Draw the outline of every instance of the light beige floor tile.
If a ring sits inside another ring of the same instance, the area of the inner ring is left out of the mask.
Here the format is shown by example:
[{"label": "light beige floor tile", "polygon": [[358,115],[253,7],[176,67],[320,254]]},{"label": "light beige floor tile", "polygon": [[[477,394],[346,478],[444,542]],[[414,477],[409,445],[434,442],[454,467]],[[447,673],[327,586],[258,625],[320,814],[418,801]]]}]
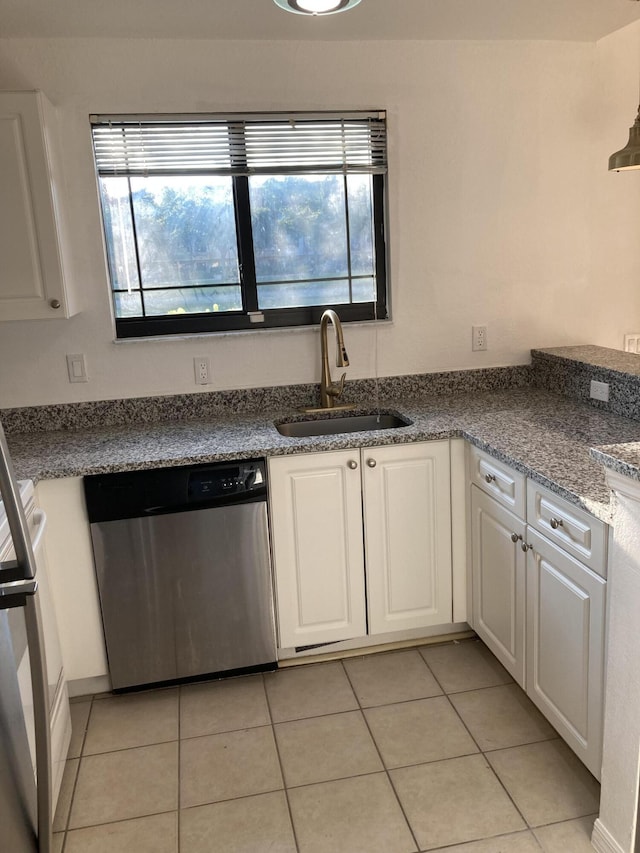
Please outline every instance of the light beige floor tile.
[{"label": "light beige floor tile", "polygon": [[399,767],[475,753],[479,751],[445,696],[367,709],[365,715],[375,741],[387,767]]},{"label": "light beige floor tile", "polygon": [[262,677],[258,675],[200,684],[189,685],[181,688],[180,707],[180,734],[182,738],[194,737],[259,726],[270,725],[270,719]]},{"label": "light beige floor tile", "polygon": [[516,683],[496,687],[454,694],[451,695],[451,701],[482,750],[493,750],[531,743],[558,737],[554,730]]},{"label": "light beige floor tile", "polygon": [[[439,848],[434,853],[441,851],[445,853],[541,853],[540,847],[531,831],[521,832],[463,844]],[[562,853],[573,853],[572,848],[566,848]]]},{"label": "light beige floor tile", "polygon": [[289,668],[265,675],[264,678],[273,721],[279,722],[358,709],[358,704],[341,664],[336,662]]},{"label": "light beige floor tile", "polygon": [[441,695],[442,691],[416,650],[369,655],[364,657],[345,660],[344,665],[350,680],[360,702],[363,707],[370,707]]},{"label": "light beige floor tile", "polygon": [[177,853],[178,847],[177,812],[173,812],[76,830],[68,832],[65,853]]},{"label": "light beige floor tile", "polygon": [[78,759],[68,759],[65,764],[56,810],[53,823],[53,832],[63,832],[66,828],[79,766],[80,763]]},{"label": "light beige floor tile", "polygon": [[84,757],[81,762],[71,814],[69,828],[78,828],[176,810],[178,805],[178,741]]},{"label": "light beige floor tile", "polygon": [[289,790],[289,799],[300,853],[390,853],[409,853],[417,849],[385,773],[323,783]]},{"label": "light beige floor tile", "polygon": [[599,786],[597,782],[562,741],[554,740],[540,743],[487,753],[488,759],[530,826],[537,826],[593,814],[599,809]]},{"label": "light beige floor tile", "polygon": [[548,853],[594,853],[590,838],[593,830],[593,825],[597,815],[594,814],[590,816],[538,828],[534,832],[543,850]]},{"label": "light beige floor tile", "polygon": [[88,755],[170,741],[178,739],[178,689],[171,689],[118,696],[112,696],[93,703],[84,749],[84,755]]},{"label": "light beige floor tile", "polygon": [[282,723],[275,726],[276,737],[286,783],[288,787],[372,773],[383,770],[383,766],[360,711],[358,711]]},{"label": "light beige floor tile", "polygon": [[87,701],[70,704],[70,708],[72,728],[72,734],[67,758],[75,758],[80,757],[88,724],[89,715],[91,707],[91,701]]},{"label": "light beige floor tile", "polygon": [[180,802],[182,808],[271,791],[284,788],[273,735],[271,727],[260,727],[234,732],[230,732],[182,741],[180,759]]},{"label": "light beige floor tile", "polygon": [[481,641],[470,640],[462,642],[438,646],[425,646],[420,648],[420,652],[446,693],[456,692],[494,686],[511,682],[512,678]]},{"label": "light beige floor tile", "polygon": [[429,850],[448,845],[481,839],[527,828],[525,824],[482,755],[476,755],[416,766],[392,770],[391,777],[410,824],[418,840],[421,850]]},{"label": "light beige floor tile", "polygon": [[181,812],[180,831],[180,848],[183,853],[211,853],[218,851],[233,853],[296,853],[296,847],[284,792],[275,792],[187,809]]},{"label": "light beige floor tile", "polygon": [[64,842],[65,837],[64,833],[53,833],[53,853],[62,853]]}]

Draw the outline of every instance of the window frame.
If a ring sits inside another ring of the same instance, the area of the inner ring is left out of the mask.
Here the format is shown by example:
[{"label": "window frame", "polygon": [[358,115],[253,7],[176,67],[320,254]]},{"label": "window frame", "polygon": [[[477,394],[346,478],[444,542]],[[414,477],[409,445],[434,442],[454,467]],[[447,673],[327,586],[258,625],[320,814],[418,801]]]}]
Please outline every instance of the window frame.
[{"label": "window frame", "polygon": [[[101,196],[100,203],[110,290],[117,339],[123,339],[211,333],[312,326],[318,324],[324,311],[330,307],[338,313],[342,322],[357,322],[389,319],[389,297],[387,266],[387,178],[385,141],[385,170],[358,170],[372,177],[372,216],[375,289],[375,302],[328,303],[320,305],[264,309],[258,308],[258,287],[263,283],[256,280],[249,186],[250,173],[231,174],[239,271],[239,284],[243,306],[242,310],[234,311],[116,317],[115,312],[115,295],[126,291],[112,286],[116,279],[107,247],[107,233]],[[154,289],[143,287],[139,263],[135,217],[131,212],[141,292]],[[301,121],[308,113],[286,114],[269,114],[271,121],[286,121],[293,114]],[[316,120],[333,120],[342,115],[356,115],[331,113],[313,114]],[[103,124],[111,118],[103,116],[91,116],[92,125]],[[262,174],[283,175],[291,172],[273,168]],[[209,118],[233,122],[232,115],[210,116]],[[97,171],[97,181],[111,174]],[[167,116],[167,120],[174,122],[182,116]],[[112,118],[136,120],[138,116]],[[341,174],[334,170],[318,174]],[[349,282],[363,276],[348,276]],[[139,120],[142,125],[147,117],[142,115]],[[348,176],[350,170],[344,169],[341,173]],[[113,173],[119,177],[125,177],[123,173]],[[310,169],[305,174],[317,174]]]}]

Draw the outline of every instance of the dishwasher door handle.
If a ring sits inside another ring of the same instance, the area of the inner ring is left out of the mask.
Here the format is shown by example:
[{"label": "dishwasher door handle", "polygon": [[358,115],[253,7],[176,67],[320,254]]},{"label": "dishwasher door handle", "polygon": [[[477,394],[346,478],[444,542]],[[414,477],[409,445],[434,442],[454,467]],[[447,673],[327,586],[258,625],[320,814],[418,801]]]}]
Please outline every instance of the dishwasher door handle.
[{"label": "dishwasher door handle", "polygon": [[201,510],[265,501],[267,497],[267,488],[262,486],[254,491],[231,495],[224,495],[202,501],[185,502],[179,504],[157,505],[143,508],[142,512],[143,516],[161,515],[186,512],[195,512]]}]

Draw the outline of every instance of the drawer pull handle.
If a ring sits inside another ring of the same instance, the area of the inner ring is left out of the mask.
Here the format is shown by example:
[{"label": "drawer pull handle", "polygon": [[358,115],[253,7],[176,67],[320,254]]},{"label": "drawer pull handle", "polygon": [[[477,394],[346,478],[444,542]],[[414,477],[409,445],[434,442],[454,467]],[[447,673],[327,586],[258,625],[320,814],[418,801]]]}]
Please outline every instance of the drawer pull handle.
[{"label": "drawer pull handle", "polygon": [[516,543],[520,540],[522,540],[522,536],[517,534],[515,532],[511,534],[511,542]]},{"label": "drawer pull handle", "polygon": [[367,463],[368,467],[372,468],[376,467],[376,460],[372,458],[367,459]]},{"label": "drawer pull handle", "polygon": [[347,462],[347,467],[352,470],[353,470],[357,469],[358,465],[358,464],[355,460],[351,460]]},{"label": "drawer pull handle", "polygon": [[521,547],[524,552],[526,552],[533,549],[533,545],[527,543],[523,541],[521,544]]},{"label": "drawer pull handle", "polygon": [[495,475],[487,473],[484,478],[487,483],[491,483],[495,481],[496,479]]},{"label": "drawer pull handle", "polygon": [[61,307],[61,303],[60,300],[56,299],[51,299],[49,303],[50,307],[55,310],[59,309]]},{"label": "drawer pull handle", "polygon": [[557,519],[554,517],[552,517],[549,523],[552,529],[555,530],[559,527],[563,527],[563,520],[561,519]]}]

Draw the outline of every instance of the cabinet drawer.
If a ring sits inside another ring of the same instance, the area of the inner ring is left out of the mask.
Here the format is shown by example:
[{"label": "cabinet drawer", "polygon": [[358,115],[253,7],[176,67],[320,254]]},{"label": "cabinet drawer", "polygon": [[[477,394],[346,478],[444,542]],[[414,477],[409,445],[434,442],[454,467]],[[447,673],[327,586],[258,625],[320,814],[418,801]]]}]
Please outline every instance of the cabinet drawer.
[{"label": "cabinet drawer", "polygon": [[607,525],[579,508],[571,504],[547,489],[529,480],[527,487],[527,523],[603,577],[606,577],[606,551]]},{"label": "cabinet drawer", "polygon": [[469,451],[470,472],[469,470],[470,481],[478,486],[484,491],[521,518],[525,517],[525,477],[508,466],[475,447],[470,446]]}]

